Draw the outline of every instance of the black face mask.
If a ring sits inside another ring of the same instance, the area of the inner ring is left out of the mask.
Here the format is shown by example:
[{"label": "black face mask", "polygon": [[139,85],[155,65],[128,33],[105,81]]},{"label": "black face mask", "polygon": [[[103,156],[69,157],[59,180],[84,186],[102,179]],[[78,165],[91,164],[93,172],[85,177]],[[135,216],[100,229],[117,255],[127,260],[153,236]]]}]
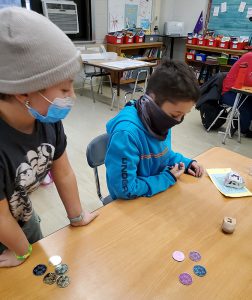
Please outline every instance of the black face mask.
[{"label": "black face mask", "polygon": [[140,98],[140,99],[136,101],[136,108],[138,112],[138,114],[141,120],[144,125],[148,130],[151,135],[158,139],[162,141],[166,139],[168,132],[168,130],[174,126],[179,124],[183,121],[184,117],[179,121],[178,121],[173,118],[169,116],[152,100],[150,96],[146,95],[145,95]]}]

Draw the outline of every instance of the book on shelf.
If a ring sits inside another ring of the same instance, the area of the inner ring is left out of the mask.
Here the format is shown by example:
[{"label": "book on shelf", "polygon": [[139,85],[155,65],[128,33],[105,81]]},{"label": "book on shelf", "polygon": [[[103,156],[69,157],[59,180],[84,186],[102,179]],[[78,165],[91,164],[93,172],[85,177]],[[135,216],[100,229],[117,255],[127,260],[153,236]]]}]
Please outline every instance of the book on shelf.
[{"label": "book on shelf", "polygon": [[131,54],[123,53],[125,58],[137,59],[154,58],[161,59],[162,57],[162,50],[159,48],[146,48],[142,54]]}]

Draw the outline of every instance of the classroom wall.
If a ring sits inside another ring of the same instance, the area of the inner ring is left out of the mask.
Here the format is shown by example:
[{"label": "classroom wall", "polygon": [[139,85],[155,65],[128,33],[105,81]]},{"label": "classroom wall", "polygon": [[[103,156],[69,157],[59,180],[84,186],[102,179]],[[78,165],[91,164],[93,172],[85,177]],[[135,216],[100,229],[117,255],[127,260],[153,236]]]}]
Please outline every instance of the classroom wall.
[{"label": "classroom wall", "polygon": [[[165,20],[166,21],[181,21],[185,22],[185,33],[192,32],[197,21],[201,11],[203,10],[205,16],[207,10],[208,0],[162,0],[159,24],[160,29],[163,30]],[[177,59],[184,60],[184,52],[186,40],[177,39],[174,47],[174,58]]]},{"label": "classroom wall", "polygon": [[[104,42],[104,38],[108,31],[108,0],[91,0],[92,10],[93,11],[92,15],[93,23],[92,21],[93,31],[93,40],[94,40],[98,43],[102,43]],[[153,14],[152,18],[153,24],[152,23],[153,28],[154,26],[159,24],[160,14],[162,7],[161,3],[163,3],[163,0],[153,0]]]},{"label": "classroom wall", "polygon": [[159,25],[159,29],[161,34],[163,33],[164,25],[165,22],[168,21],[172,21],[173,19],[173,14],[174,0],[163,0],[161,1],[160,10]]},{"label": "classroom wall", "polygon": [[[205,15],[207,8],[208,0],[153,0],[153,25],[159,25],[160,33],[163,33],[164,22],[173,20],[178,21],[185,21],[185,32],[191,32],[194,28],[201,10],[203,10]],[[104,38],[107,33],[108,25],[108,15],[107,11],[108,7],[108,0],[92,0],[93,20],[93,39],[98,43],[104,43]],[[185,40],[177,40],[174,46],[174,58],[177,59],[184,60]]]},{"label": "classroom wall", "polygon": [[108,1],[106,0],[91,0],[92,12],[92,39],[96,41],[98,43],[103,43],[105,35],[107,34],[108,26],[108,11],[107,13],[108,7]]}]

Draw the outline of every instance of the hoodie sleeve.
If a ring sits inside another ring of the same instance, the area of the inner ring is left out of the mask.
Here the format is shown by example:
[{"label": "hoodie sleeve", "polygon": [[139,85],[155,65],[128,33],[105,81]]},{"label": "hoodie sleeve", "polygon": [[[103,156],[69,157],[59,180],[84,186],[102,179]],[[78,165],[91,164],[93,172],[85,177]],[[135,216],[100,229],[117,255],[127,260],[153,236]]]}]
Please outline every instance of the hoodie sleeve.
[{"label": "hoodie sleeve", "polygon": [[186,165],[185,166],[186,171],[187,171],[191,164],[194,160],[184,157],[182,154],[178,153],[175,152],[171,150],[170,152],[169,161],[169,166],[174,166],[177,162],[177,164],[181,162],[182,162]]},{"label": "hoodie sleeve", "polygon": [[109,143],[105,161],[107,176],[107,182],[109,191],[113,199],[121,198],[122,199],[133,199],[137,197],[144,196],[149,197],[165,190],[176,183],[176,179],[169,171],[168,167],[163,170],[160,174],[148,177],[137,176],[137,170],[140,159],[140,154],[133,136],[129,132],[123,131],[113,133]]}]

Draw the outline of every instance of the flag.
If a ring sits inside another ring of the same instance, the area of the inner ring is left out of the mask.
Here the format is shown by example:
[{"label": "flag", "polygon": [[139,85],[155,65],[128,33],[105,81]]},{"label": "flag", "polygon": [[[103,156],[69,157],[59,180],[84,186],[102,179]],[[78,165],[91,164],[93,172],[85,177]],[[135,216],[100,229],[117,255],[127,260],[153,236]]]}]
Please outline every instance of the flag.
[{"label": "flag", "polygon": [[203,11],[201,11],[201,13],[196,24],[193,32],[199,34],[203,29]]}]

